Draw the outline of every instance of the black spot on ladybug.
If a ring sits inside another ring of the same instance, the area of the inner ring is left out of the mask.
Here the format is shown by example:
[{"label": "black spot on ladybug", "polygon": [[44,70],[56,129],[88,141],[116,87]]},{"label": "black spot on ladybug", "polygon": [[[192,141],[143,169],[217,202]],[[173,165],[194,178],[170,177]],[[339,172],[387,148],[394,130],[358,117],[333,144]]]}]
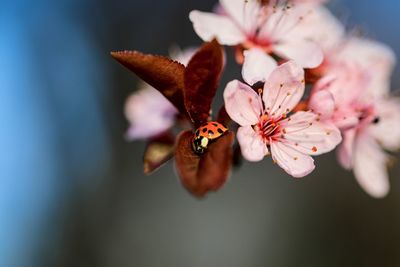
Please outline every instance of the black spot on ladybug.
[{"label": "black spot on ladybug", "polygon": [[218,128],[217,132],[218,130],[218,133],[222,134],[223,132],[224,131],[220,128]]},{"label": "black spot on ladybug", "polygon": [[202,131],[204,133],[208,132],[207,131],[207,128],[203,128]]},{"label": "black spot on ladybug", "polygon": [[212,123],[213,126],[218,127],[218,124],[214,123]]},{"label": "black spot on ladybug", "polygon": [[213,135],[215,133],[211,130],[209,130],[208,133],[209,135]]}]

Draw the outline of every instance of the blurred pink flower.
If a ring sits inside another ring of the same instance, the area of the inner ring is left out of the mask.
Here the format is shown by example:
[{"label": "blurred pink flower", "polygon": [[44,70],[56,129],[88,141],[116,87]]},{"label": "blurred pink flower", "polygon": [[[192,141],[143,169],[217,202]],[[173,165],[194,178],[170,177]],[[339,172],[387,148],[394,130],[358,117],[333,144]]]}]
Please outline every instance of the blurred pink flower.
[{"label": "blurred pink flower", "polygon": [[[331,12],[330,10],[323,5],[312,5],[312,10],[295,29],[294,28],[291,34],[294,36],[299,36],[313,41],[318,44],[325,54],[324,59],[328,55],[342,43],[345,36],[345,28],[341,21],[336,18]],[[303,3],[303,9],[307,7],[312,1],[298,1]]]},{"label": "blurred pink flower", "polygon": [[[394,52],[387,46],[381,43],[365,38],[353,36],[346,34],[344,25],[323,5],[314,5],[313,11],[293,30],[292,35],[294,36],[298,35],[312,40],[320,46],[324,53],[324,62],[318,69],[317,74],[321,74],[324,76],[332,76],[342,65],[351,65],[353,70],[358,69],[358,72],[364,72],[365,77],[363,79],[368,79],[368,85],[364,84],[364,92],[360,97],[367,99],[372,97],[387,96],[390,90],[390,79],[396,60]],[[352,90],[344,83],[344,90],[349,91]],[[350,87],[355,86],[351,83]],[[310,4],[304,4],[305,7]]]},{"label": "blurred pink flower", "polygon": [[309,107],[317,112],[322,114],[322,119],[331,119],[340,129],[344,130],[357,124],[365,107],[374,103],[374,100],[389,96],[390,89],[390,77],[392,73],[396,59],[394,54],[391,49],[384,45],[377,42],[357,37],[343,38],[336,39],[326,51],[325,60],[322,70],[323,77],[316,82],[312,90],[309,103]]},{"label": "blurred pink flower", "polygon": [[376,41],[358,37],[351,37],[344,40],[336,49],[332,50],[329,61],[333,64],[337,64],[337,62],[348,62],[351,64],[357,64],[366,74],[369,84],[365,89],[362,97],[366,100],[378,97],[388,96],[390,92],[390,79],[396,62],[396,58],[395,54],[390,47],[386,46],[386,45]]},{"label": "blurred pink flower", "polygon": [[[143,83],[140,90],[130,95],[127,100],[125,106],[125,115],[130,124],[129,128],[126,134],[126,138],[129,140],[144,139],[154,137],[171,128],[175,124],[176,116],[178,113],[177,109],[159,92],[148,84]],[[172,58],[173,58],[185,65],[187,64],[194,53],[196,49],[192,48],[186,49],[182,51],[178,48],[174,48],[170,53]]]},{"label": "blurred pink flower", "polygon": [[311,93],[309,107],[321,115],[321,120],[331,121],[342,130],[343,141],[338,150],[338,161],[345,169],[353,170],[357,181],[364,190],[373,197],[384,197],[389,192],[389,182],[386,168],[389,158],[383,149],[394,151],[400,147],[400,103],[397,99],[389,98],[389,80],[395,61],[394,53],[384,45],[369,40],[353,37],[343,42],[330,56],[324,70],[326,75],[316,83]]},{"label": "blurred pink flower", "polygon": [[125,113],[126,117],[130,123],[130,126],[126,135],[129,140],[149,138],[158,135],[172,127],[175,121],[175,117],[178,112],[174,106],[160,93],[157,90],[146,84],[143,88],[129,96],[126,102],[125,109]]},{"label": "blurred pink flower", "polygon": [[[314,5],[294,5],[290,4],[284,5],[281,4],[276,6],[272,3],[262,6],[260,1],[254,0],[245,1],[243,0],[219,0],[222,10],[218,9],[218,14],[203,12],[195,10],[191,12],[189,16],[194,28],[196,32],[203,40],[208,41],[216,37],[221,44],[233,46],[239,45],[246,49],[259,48],[265,53],[258,55],[265,58],[264,61],[273,62],[273,58],[268,54],[273,53],[284,59],[291,59],[296,61],[301,67],[308,68],[314,68],[321,64],[323,57],[322,51],[316,43],[299,34],[293,35],[295,28],[302,24],[302,22],[309,14],[313,12]],[[270,67],[272,71],[274,66],[271,63]]]},{"label": "blurred pink flower", "polygon": [[330,65],[329,72],[324,77],[317,81],[312,90],[309,101],[309,108],[320,115],[322,120],[333,122],[336,126],[342,130],[353,127],[358,124],[364,105],[360,102],[360,98],[364,92],[364,90],[368,84],[368,80],[365,72],[362,71],[357,65],[345,63],[340,64]]},{"label": "blurred pink flower", "polygon": [[[244,158],[250,161],[261,161],[269,152],[270,147],[273,160],[289,174],[295,177],[302,177],[310,173],[315,167],[311,155],[317,155],[331,151],[341,142],[341,136],[339,131],[333,124],[320,121],[318,115],[312,112],[297,112],[290,116],[288,115],[301,99],[304,93],[304,70],[291,61],[276,67],[266,80],[264,87],[258,94],[249,86],[236,80],[229,82],[225,89],[224,96],[226,110],[230,117],[240,125],[237,136]],[[254,75],[258,75],[259,68],[255,68],[245,63],[244,67],[257,71]]]},{"label": "blurred pink flower", "polygon": [[378,198],[386,196],[389,191],[389,180],[387,170],[387,165],[390,159],[384,150],[395,151],[400,148],[400,103],[398,99],[388,99],[384,98],[376,101],[374,105],[369,107],[364,110],[364,116],[356,127],[347,130],[343,132],[344,141],[338,150],[338,160],[343,167],[349,170],[353,169],[356,179],[362,188],[369,194],[374,197]]}]

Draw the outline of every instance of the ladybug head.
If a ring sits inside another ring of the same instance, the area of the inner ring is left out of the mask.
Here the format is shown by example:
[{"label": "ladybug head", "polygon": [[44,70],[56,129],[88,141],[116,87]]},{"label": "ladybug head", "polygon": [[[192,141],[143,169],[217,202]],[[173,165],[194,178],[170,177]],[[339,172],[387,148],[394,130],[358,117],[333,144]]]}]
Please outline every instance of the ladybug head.
[{"label": "ladybug head", "polygon": [[206,137],[202,136],[196,136],[193,140],[192,145],[193,149],[196,154],[203,154],[207,148],[209,141],[210,140]]}]

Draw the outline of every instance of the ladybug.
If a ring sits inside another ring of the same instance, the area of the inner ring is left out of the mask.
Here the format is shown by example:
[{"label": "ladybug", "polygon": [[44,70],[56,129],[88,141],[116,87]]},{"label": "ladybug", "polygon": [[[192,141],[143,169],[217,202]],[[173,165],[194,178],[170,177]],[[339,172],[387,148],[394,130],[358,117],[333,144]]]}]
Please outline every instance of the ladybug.
[{"label": "ladybug", "polygon": [[222,135],[228,131],[228,129],[220,123],[219,123],[215,121],[211,121],[206,123],[202,125],[195,131],[195,135],[192,144],[193,149],[196,154],[203,154],[207,148],[208,144],[222,136]]}]

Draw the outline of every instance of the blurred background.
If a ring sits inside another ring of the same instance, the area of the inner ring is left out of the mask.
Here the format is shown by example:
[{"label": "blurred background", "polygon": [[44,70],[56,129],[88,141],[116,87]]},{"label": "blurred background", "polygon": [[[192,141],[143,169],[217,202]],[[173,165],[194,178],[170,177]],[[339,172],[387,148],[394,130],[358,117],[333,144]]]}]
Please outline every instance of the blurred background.
[{"label": "blurred background", "polygon": [[[316,158],[318,167],[309,177],[295,181],[268,160],[255,164],[246,163],[232,174],[231,179],[222,190],[202,200],[194,199],[179,185],[171,162],[150,177],[142,174],[143,142],[126,142],[123,137],[128,125],[122,112],[125,98],[135,90],[138,79],[109,56],[109,51],[131,49],[166,55],[171,45],[178,44],[182,47],[200,45],[200,40],[192,29],[188,14],[193,9],[210,11],[217,1],[173,0],[166,1],[102,0],[66,0],[4,1],[0,5],[0,267],[91,266],[100,267],[119,266],[400,266],[400,165],[390,170],[392,190],[387,198],[376,200],[366,195],[356,183],[352,174],[341,169],[336,162],[334,153]],[[390,45],[400,56],[400,2],[396,0],[333,0],[329,6],[350,27],[360,25],[364,33]],[[240,69],[231,63],[226,70],[221,86],[240,73]],[[400,88],[400,70],[398,66],[393,77],[393,89]]]}]

